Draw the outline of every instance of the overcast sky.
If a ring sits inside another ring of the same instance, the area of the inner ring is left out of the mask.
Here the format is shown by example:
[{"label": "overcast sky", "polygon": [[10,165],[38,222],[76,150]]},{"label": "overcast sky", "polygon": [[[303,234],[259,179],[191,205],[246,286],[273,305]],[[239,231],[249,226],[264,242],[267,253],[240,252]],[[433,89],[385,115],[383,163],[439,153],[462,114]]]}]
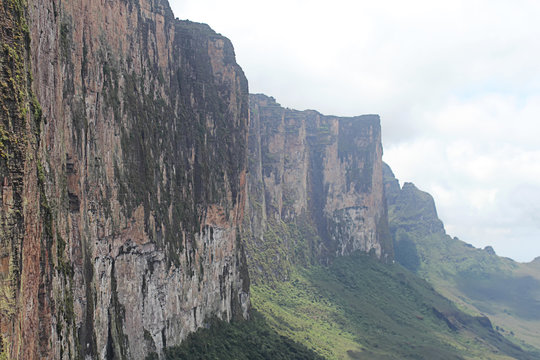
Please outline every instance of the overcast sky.
[{"label": "overcast sky", "polygon": [[524,0],[486,0],[448,1],[426,0],[331,1],[277,0],[261,2],[252,0],[169,0],[177,18],[207,23],[215,30],[231,39],[235,47],[238,62],[248,76],[250,92],[274,96],[283,106],[298,109],[315,109],[323,113],[345,116],[373,113],[381,114],[385,159],[401,182],[410,181],[434,196],[439,213],[448,233],[478,247],[493,246],[497,254],[528,262],[540,254],[540,2]]}]

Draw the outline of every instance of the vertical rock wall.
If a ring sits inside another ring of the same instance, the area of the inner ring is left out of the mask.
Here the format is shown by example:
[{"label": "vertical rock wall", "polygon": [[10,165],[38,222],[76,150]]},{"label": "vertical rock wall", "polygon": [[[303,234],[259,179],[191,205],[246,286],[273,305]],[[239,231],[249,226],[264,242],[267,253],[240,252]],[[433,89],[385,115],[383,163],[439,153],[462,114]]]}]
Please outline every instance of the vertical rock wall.
[{"label": "vertical rock wall", "polygon": [[382,178],[382,150],[379,116],[370,115],[348,118],[324,116],[315,111],[297,111],[283,108],[272,98],[261,95],[250,95],[250,113],[251,119],[249,145],[250,154],[248,184],[249,197],[246,224],[251,270],[255,277],[286,279],[289,266],[293,263],[307,263],[321,260],[326,261],[337,255],[346,255],[358,250],[372,253],[384,260],[393,258],[392,243],[389,234]]},{"label": "vertical rock wall", "polygon": [[52,314],[50,293],[53,268],[49,256],[52,245],[49,207],[45,195],[43,167],[39,160],[38,151],[42,112],[32,87],[32,67],[30,56],[30,40],[26,3],[21,0],[6,0],[0,6],[0,179],[1,183],[0,224],[0,310],[1,356],[30,359],[37,356],[40,347],[49,348],[49,338],[41,334],[49,332]]},{"label": "vertical rock wall", "polygon": [[247,80],[235,60],[232,44],[205,25],[176,20],[165,0],[103,0],[43,1],[5,0],[2,5],[2,111],[0,175],[2,180],[1,229],[2,239],[0,257],[2,284],[0,324],[4,352],[12,358],[96,358],[141,359],[153,352],[160,353],[165,346],[175,345],[213,316],[227,320],[246,316],[249,303],[247,270],[239,235],[244,203],[248,114]]}]

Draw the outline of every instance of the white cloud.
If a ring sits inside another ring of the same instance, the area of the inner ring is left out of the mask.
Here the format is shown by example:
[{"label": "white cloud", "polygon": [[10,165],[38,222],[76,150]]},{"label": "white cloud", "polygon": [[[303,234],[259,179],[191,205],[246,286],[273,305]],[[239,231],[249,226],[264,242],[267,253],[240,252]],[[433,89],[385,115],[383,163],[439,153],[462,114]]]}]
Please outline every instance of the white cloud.
[{"label": "white cloud", "polygon": [[460,101],[451,98],[448,104],[430,112],[428,117],[433,122],[422,138],[388,145],[385,151],[385,159],[394,169],[397,176],[405,180],[411,179],[421,188],[431,193],[436,200],[440,216],[445,223],[448,232],[478,246],[492,245],[499,254],[524,261],[531,260],[540,254],[540,178],[540,144],[537,139],[540,132],[540,125],[537,121],[540,110],[534,96],[518,103],[514,97],[487,94],[476,98]]},{"label": "white cloud", "polygon": [[271,2],[232,0],[225,2],[213,0],[174,0],[170,2],[177,17],[207,23],[233,41],[239,62],[248,76],[251,91],[270,94],[285,106],[298,109],[313,108],[327,114],[348,115],[379,113],[382,119],[385,158],[401,181],[412,181],[435,196],[439,212],[450,233],[478,246],[493,245],[497,253],[528,261],[540,254],[539,204],[540,198],[540,69],[537,62],[540,57],[540,2],[532,0],[463,0],[447,1],[411,0],[406,2],[395,0],[367,1],[275,0]]}]

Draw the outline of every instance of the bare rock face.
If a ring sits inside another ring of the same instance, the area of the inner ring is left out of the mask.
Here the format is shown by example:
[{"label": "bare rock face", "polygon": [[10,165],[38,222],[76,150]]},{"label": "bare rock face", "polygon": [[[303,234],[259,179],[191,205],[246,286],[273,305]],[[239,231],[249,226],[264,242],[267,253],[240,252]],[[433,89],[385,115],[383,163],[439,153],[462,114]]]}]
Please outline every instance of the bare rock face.
[{"label": "bare rock face", "polygon": [[398,180],[396,179],[394,174],[389,165],[383,162],[383,181],[385,189],[385,196],[389,207],[396,203],[397,199],[400,195],[401,187]]},{"label": "bare rock face", "polygon": [[322,115],[315,111],[297,111],[283,108],[272,98],[262,95],[250,95],[250,113],[249,162],[247,214],[245,225],[250,269],[255,281],[260,278],[287,279],[289,264],[327,261],[337,255],[346,255],[358,250],[372,253],[384,260],[390,260],[393,256],[391,239],[388,227],[382,175],[382,153],[380,123],[378,115],[367,115],[349,118],[343,118]]},{"label": "bare rock face", "polygon": [[247,82],[235,59],[231,43],[205,25],[175,20],[166,0],[70,1],[7,0],[0,7],[2,25],[0,159],[1,200],[0,288],[0,325],[3,352],[11,358],[92,359],[142,359],[152,352],[162,354],[163,347],[179,344],[189,333],[202,326],[209,317],[223,318],[246,317],[249,304],[249,282],[239,231],[244,216],[248,119]]},{"label": "bare rock face", "polygon": [[387,164],[383,164],[384,168],[384,182],[389,211],[389,219],[391,226],[391,231],[394,235],[398,229],[405,232],[414,232],[420,236],[427,236],[431,234],[444,234],[445,232],[443,223],[438,217],[437,211],[433,197],[429,193],[419,190],[413,183],[405,182],[401,188],[399,182],[395,177],[391,169]]}]

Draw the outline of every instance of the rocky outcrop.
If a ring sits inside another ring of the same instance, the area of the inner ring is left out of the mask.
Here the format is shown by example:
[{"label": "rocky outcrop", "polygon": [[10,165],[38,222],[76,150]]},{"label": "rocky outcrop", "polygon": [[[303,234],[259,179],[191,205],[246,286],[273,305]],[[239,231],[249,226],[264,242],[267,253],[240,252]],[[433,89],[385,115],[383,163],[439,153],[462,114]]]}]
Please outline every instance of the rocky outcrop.
[{"label": "rocky outcrop", "polygon": [[248,114],[247,80],[235,60],[232,44],[205,25],[175,20],[166,0],[95,1],[91,0],[57,1],[7,0],[0,7],[2,27],[1,82],[0,175],[3,182],[0,211],[2,241],[0,255],[1,274],[0,325],[4,353],[11,358],[92,358],[141,359],[153,352],[160,354],[165,346],[175,345],[213,316],[227,320],[246,316],[249,304],[247,271],[239,233],[244,211]]},{"label": "rocky outcrop", "polygon": [[401,188],[399,184],[399,180],[395,178],[395,176],[389,165],[383,162],[383,180],[385,192],[385,196],[387,201],[388,206],[391,206],[395,204],[401,192]]},{"label": "rocky outcrop", "polygon": [[425,256],[422,255],[417,247],[416,239],[420,238],[441,237],[447,237],[443,224],[438,217],[433,197],[429,193],[421,191],[412,183],[406,182],[401,186],[388,165],[383,162],[383,178],[388,207],[389,225],[394,245],[395,260],[408,269],[414,272],[418,271]]},{"label": "rocky outcrop", "polygon": [[383,163],[384,185],[388,203],[390,222],[393,233],[398,228],[407,232],[414,232],[422,236],[436,233],[445,234],[444,226],[438,216],[433,197],[429,193],[419,190],[413,183],[405,182],[401,188],[399,182],[388,165]]},{"label": "rocky outcrop", "polygon": [[323,115],[313,110],[299,111],[282,108],[273,98],[262,95],[250,95],[249,173],[247,182],[249,198],[246,203],[248,216],[245,225],[251,271],[255,278],[268,277],[286,279],[289,266],[294,263],[325,262],[337,255],[345,255],[357,251],[371,252],[381,259],[392,259],[392,245],[387,223],[386,204],[383,192],[382,167],[382,153],[380,123],[378,115],[369,115],[347,118]]},{"label": "rocky outcrop", "polygon": [[[504,257],[498,257],[491,245],[480,249],[446,233],[442,222],[438,217],[433,198],[430,194],[420,190],[411,183],[405,183],[401,189],[389,167],[385,165],[384,180],[388,201],[389,223],[394,242],[395,260],[427,281],[439,292],[476,317],[458,317],[456,321],[478,328],[488,329],[490,335],[510,335],[513,339],[536,348],[540,348],[540,294],[530,289],[540,289],[540,262],[536,261],[526,264],[519,263]],[[530,357],[539,358],[538,352],[532,355],[523,352],[513,344],[497,339],[495,344],[499,351],[518,359]],[[442,311],[442,318],[451,329],[455,324],[455,314]],[[489,313],[489,319],[484,316]]]}]

